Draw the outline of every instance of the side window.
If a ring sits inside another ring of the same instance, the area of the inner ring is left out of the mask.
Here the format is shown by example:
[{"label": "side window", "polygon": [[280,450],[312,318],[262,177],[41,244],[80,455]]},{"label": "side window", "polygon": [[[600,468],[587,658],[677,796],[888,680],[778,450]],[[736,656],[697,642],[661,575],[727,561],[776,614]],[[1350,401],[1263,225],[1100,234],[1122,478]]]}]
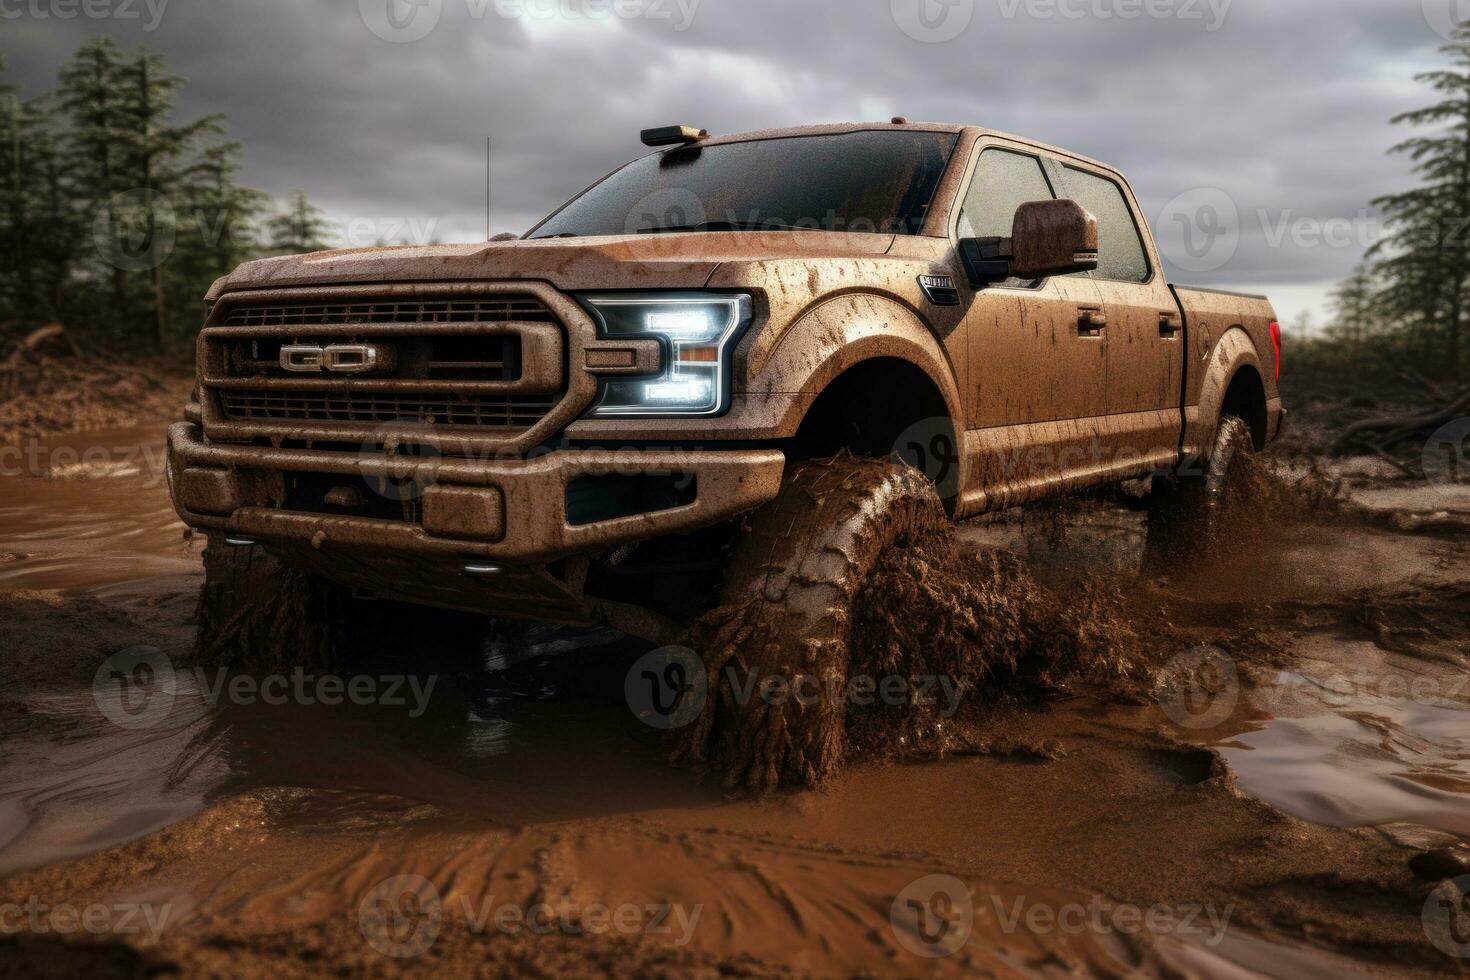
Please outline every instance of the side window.
[{"label": "side window", "polygon": [[1100,279],[1141,283],[1149,281],[1150,273],[1146,251],[1137,226],[1122,190],[1113,180],[1066,165],[1063,170],[1067,196],[1075,200],[1095,216],[1098,222],[1100,252],[1098,269],[1092,275]]},{"label": "side window", "polygon": [[1024,203],[1054,198],[1039,159],[1027,155],[991,148],[982,153],[959,216],[959,234],[961,238],[1010,237],[1015,211]]}]

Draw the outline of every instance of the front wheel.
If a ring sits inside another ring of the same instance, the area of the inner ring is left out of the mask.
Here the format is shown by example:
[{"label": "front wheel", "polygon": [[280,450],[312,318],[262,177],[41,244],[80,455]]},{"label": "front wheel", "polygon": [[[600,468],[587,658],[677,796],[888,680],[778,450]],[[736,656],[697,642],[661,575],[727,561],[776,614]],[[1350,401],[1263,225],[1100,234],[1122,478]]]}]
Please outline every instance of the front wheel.
[{"label": "front wheel", "polygon": [[900,462],[844,456],[799,464],[790,469],[777,498],[753,516],[728,565],[720,608],[703,618],[691,634],[707,670],[709,700],[700,716],[684,730],[676,759],[695,764],[714,762],[723,768],[727,788],[763,792],[783,786],[814,786],[838,770],[846,753],[846,691],[856,598],[884,552],[939,542],[951,532],[935,486],[920,472]]},{"label": "front wheel", "polygon": [[248,670],[286,671],[291,669],[328,667],[336,662],[349,595],[344,589],[320,577],[293,569],[256,544],[230,544],[223,535],[210,533],[204,553],[205,580],[199,596],[195,657],[199,664]]}]

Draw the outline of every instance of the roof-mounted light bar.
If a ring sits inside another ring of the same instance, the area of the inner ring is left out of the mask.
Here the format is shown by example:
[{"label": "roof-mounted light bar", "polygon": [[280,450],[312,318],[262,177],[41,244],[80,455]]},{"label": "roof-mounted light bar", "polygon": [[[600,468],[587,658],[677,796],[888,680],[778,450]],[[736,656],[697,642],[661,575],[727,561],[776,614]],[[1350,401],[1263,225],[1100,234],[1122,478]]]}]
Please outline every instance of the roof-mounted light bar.
[{"label": "roof-mounted light bar", "polygon": [[652,147],[687,144],[697,142],[708,137],[708,130],[693,127],[680,125],[643,130],[641,134],[641,140],[643,144]]}]

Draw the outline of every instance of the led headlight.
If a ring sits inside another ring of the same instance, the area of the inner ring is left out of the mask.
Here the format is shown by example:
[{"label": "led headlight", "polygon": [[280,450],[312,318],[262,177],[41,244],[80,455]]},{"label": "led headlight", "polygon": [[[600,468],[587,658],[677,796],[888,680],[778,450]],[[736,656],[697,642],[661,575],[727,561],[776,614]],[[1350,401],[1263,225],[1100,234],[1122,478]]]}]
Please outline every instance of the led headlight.
[{"label": "led headlight", "polygon": [[589,414],[594,417],[631,416],[705,416],[718,414],[727,407],[730,367],[728,354],[751,319],[751,297],[741,294],[674,293],[670,294],[613,294],[585,295],[579,298],[597,319],[601,337],[653,337],[664,342],[663,370],[657,377],[604,380],[599,401]]}]

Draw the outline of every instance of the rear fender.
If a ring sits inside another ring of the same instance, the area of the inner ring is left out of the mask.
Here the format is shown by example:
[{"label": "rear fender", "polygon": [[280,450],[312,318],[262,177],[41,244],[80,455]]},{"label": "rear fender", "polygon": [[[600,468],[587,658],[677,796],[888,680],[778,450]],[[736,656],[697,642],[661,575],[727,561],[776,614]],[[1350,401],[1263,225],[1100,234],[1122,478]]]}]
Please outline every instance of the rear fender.
[{"label": "rear fender", "polygon": [[1223,333],[1202,365],[1204,373],[1198,405],[1186,409],[1186,423],[1183,455],[1186,461],[1202,459],[1214,444],[1222,408],[1230,384],[1242,368],[1250,365],[1264,379],[1266,375],[1260,356],[1250,336],[1243,327],[1234,326]]}]

